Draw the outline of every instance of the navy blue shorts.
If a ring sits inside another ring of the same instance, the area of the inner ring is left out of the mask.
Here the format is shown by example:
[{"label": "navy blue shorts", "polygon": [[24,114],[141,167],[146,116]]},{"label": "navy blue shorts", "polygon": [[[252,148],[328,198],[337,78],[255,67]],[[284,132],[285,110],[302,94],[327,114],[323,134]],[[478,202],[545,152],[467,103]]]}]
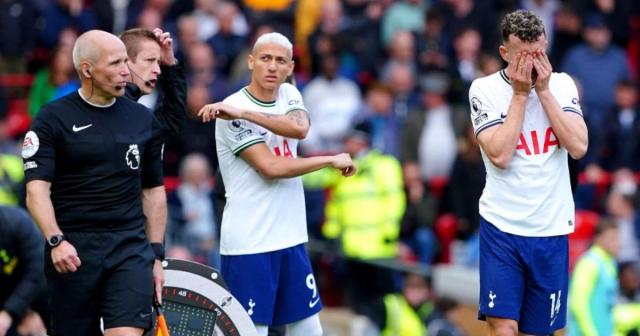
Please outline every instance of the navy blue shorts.
[{"label": "navy blue shorts", "polygon": [[223,255],[221,272],[225,281],[234,297],[242,304],[256,324],[271,325],[275,326],[287,324],[298,321],[318,313],[322,308],[318,289],[304,244],[271,252],[243,255]]},{"label": "navy blue shorts", "polygon": [[480,224],[480,280],[479,319],[485,320],[487,316],[510,319],[518,321],[519,331],[527,334],[546,335],[565,327],[568,289],[568,236],[534,237],[524,237],[503,232],[481,217]]},{"label": "navy blue shorts", "polygon": [[154,253],[148,242],[143,228],[133,230],[106,232],[65,232],[66,239],[75,247],[82,264],[76,272],[61,274],[54,269],[50,254],[50,247],[45,247],[45,268],[51,301],[52,323],[51,335],[100,335],[100,318],[103,319],[105,329],[119,327],[133,327],[148,329],[152,327],[152,312],[153,286],[152,267],[154,260]]}]

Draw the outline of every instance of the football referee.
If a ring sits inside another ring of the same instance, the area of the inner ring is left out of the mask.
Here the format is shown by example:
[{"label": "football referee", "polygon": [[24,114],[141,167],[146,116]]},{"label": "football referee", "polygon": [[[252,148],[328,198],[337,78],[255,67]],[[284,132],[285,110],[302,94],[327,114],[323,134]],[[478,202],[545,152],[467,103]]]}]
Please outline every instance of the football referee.
[{"label": "football referee", "polygon": [[104,322],[105,336],[140,335],[151,326],[151,310],[155,284],[156,296],[160,296],[163,277],[161,263],[153,260],[163,258],[161,249],[154,249],[163,239],[166,221],[160,214],[166,213],[162,175],[160,124],[146,107],[124,97],[125,85],[130,77],[125,46],[117,37],[104,31],[92,30],[79,36],[73,48],[73,62],[81,81],[80,90],[43,106],[26,137],[22,149],[27,187],[27,206],[48,241],[45,250],[45,270],[51,298],[52,322],[52,335],[100,335],[100,317]]}]

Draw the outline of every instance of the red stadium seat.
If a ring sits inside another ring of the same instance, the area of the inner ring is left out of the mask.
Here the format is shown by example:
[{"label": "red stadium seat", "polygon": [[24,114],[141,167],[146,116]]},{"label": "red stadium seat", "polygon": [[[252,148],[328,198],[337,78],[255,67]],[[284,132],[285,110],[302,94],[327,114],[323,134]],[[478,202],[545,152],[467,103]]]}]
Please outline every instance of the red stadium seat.
[{"label": "red stadium seat", "polygon": [[447,213],[440,216],[435,220],[434,230],[439,243],[441,252],[438,261],[442,263],[451,263],[451,246],[452,242],[456,239],[457,233],[457,220],[455,216],[451,213]]},{"label": "red stadium seat", "polygon": [[571,271],[579,258],[590,246],[595,235],[596,227],[600,217],[598,213],[586,210],[577,210],[575,217],[576,220],[575,225],[575,231],[569,237],[569,268]]},{"label": "red stadium seat", "polygon": [[168,193],[175,191],[180,184],[180,178],[176,176],[165,176],[164,179],[164,183],[167,194]]}]

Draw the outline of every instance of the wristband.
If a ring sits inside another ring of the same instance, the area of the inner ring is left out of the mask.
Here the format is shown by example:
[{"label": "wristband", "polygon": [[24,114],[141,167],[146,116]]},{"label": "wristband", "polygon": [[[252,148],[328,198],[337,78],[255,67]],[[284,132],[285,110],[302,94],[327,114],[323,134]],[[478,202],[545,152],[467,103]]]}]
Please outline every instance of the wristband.
[{"label": "wristband", "polygon": [[150,243],[155,255],[155,259],[162,261],[165,259],[165,252],[164,245],[161,243]]}]

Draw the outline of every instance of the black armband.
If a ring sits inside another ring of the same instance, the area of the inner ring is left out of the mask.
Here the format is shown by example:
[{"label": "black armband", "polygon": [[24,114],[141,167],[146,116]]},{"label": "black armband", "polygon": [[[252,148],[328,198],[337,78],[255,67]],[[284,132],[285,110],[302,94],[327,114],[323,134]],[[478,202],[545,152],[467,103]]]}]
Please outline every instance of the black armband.
[{"label": "black armband", "polygon": [[165,252],[164,245],[161,243],[152,243],[150,244],[153,250],[155,255],[155,259],[162,261],[165,259]]}]

